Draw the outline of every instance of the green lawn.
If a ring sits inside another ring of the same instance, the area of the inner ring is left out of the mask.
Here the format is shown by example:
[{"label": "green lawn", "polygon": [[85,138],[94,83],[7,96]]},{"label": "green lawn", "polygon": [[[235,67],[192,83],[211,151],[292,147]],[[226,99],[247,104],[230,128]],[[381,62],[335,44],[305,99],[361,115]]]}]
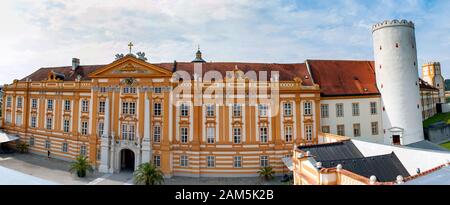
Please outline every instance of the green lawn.
[{"label": "green lawn", "polygon": [[450,113],[439,113],[434,116],[430,118],[429,118],[423,122],[423,127],[426,128],[430,125],[440,121],[447,122],[445,123],[450,124]]},{"label": "green lawn", "polygon": [[450,150],[450,142],[448,142],[446,143],[440,145],[445,148]]}]

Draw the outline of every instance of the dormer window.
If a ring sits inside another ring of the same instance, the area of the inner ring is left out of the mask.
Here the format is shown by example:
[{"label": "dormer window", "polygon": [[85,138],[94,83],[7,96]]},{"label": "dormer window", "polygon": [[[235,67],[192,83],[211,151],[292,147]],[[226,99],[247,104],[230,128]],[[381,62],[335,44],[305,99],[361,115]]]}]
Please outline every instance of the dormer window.
[{"label": "dormer window", "polygon": [[126,94],[135,94],[136,92],[136,88],[132,87],[124,87],[123,89],[123,93]]}]

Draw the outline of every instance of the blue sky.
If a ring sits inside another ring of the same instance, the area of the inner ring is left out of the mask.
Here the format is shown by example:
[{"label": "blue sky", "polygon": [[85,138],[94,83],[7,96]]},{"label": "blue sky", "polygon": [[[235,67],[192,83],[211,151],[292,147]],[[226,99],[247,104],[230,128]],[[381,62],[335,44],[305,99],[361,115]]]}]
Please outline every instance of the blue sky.
[{"label": "blue sky", "polygon": [[15,79],[20,79],[41,67],[70,65],[72,56],[80,58],[82,64],[107,64],[114,60],[115,53],[127,53],[127,45],[131,40],[135,45],[134,51],[145,51],[150,62],[189,61],[193,59],[198,44],[200,44],[206,60],[218,62],[234,62],[238,61],[253,62],[282,63],[302,62],[307,59],[358,59],[373,60],[371,26],[386,19],[407,19],[415,22],[419,61],[421,64],[431,60],[441,62],[445,79],[450,77],[450,1],[400,0],[276,0],[269,1],[255,0],[216,0],[212,1],[200,0],[155,0],[151,1],[137,0],[122,1],[118,0],[75,0],[71,1],[55,0],[2,0],[0,4],[0,23],[3,27],[0,33],[0,71],[0,84],[10,83]]}]

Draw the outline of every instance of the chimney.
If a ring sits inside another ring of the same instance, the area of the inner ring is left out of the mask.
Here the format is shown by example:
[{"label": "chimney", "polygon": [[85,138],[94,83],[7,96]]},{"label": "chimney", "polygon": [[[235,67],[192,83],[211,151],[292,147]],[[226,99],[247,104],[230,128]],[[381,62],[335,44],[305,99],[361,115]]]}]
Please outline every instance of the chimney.
[{"label": "chimney", "polygon": [[80,59],[76,58],[73,58],[72,61],[72,71],[75,71],[80,65]]}]

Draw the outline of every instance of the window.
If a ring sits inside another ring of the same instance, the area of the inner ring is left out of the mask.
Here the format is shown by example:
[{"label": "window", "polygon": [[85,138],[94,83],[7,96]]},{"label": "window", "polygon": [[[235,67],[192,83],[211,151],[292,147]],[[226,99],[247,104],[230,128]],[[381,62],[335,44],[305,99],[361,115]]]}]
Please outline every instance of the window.
[{"label": "window", "polygon": [[128,114],[129,112],[129,103],[127,102],[122,102],[122,114]]},{"label": "window", "polygon": [[63,131],[66,133],[68,133],[70,128],[70,121],[67,119],[65,119],[63,123]]},{"label": "window", "polygon": [[17,100],[17,108],[22,108],[23,102],[22,104],[23,98],[22,97],[18,97]]},{"label": "window", "polygon": [[53,100],[49,99],[48,101],[47,99],[47,109],[48,111],[52,111],[53,109]]},{"label": "window", "polygon": [[328,118],[329,116],[329,105],[327,104],[322,104],[321,107],[321,117],[324,118]]},{"label": "window", "polygon": [[106,93],[107,92],[107,88],[105,87],[100,87],[99,89],[100,93]]},{"label": "window", "polygon": [[70,111],[71,109],[71,101],[69,100],[65,100],[65,107],[64,105],[65,111]]},{"label": "window", "polygon": [[155,87],[154,90],[154,92],[159,94],[160,93],[162,92],[162,88],[160,87]]},{"label": "window", "polygon": [[35,138],[34,137],[30,137],[29,141],[29,145],[32,146],[36,145],[35,144]]},{"label": "window", "polygon": [[283,107],[284,109],[284,116],[291,116],[292,114],[292,104],[290,103],[284,103]]},{"label": "window", "polygon": [[12,103],[12,97],[10,96],[7,97],[6,107],[10,108]]},{"label": "window", "polygon": [[98,132],[99,136],[103,136],[104,132],[104,122],[99,122],[98,125]]},{"label": "window", "polygon": [[96,156],[97,158],[97,160],[101,160],[101,148],[100,146],[97,150]]},{"label": "window", "polygon": [[357,124],[353,124],[353,131],[354,137],[360,137],[361,135],[360,125],[358,122]]},{"label": "window", "polygon": [[371,122],[371,127],[372,135],[378,135],[378,122]]},{"label": "window", "polygon": [[370,105],[370,111],[372,115],[376,115],[377,113],[377,103],[375,102],[371,102]]},{"label": "window", "polygon": [[100,101],[99,104],[99,111],[98,109],[99,113],[104,113],[105,111],[105,101]]},{"label": "window", "polygon": [[136,103],[134,102],[130,102],[129,105],[129,114],[134,115],[135,115],[136,111]]},{"label": "window", "polygon": [[306,140],[308,141],[312,141],[312,125],[305,125],[305,132]]},{"label": "window", "polygon": [[12,122],[12,118],[11,113],[6,113],[6,123],[11,123]]},{"label": "window", "polygon": [[234,163],[233,161],[234,168],[241,168],[242,166],[242,157],[240,156],[235,156],[234,159]]},{"label": "window", "polygon": [[234,104],[233,107],[233,117],[241,117],[241,105],[237,104]]},{"label": "window", "polygon": [[161,127],[159,125],[155,125],[153,131],[153,138],[155,143],[160,143],[161,139]]},{"label": "window", "polygon": [[36,109],[37,107],[37,99],[32,99],[31,102],[32,102],[31,105],[32,109]]},{"label": "window", "polygon": [[14,123],[18,126],[21,126],[22,124],[22,114],[21,113],[17,113],[16,116],[16,122]]},{"label": "window", "polygon": [[161,103],[154,103],[154,116],[161,116],[162,111],[162,107]]},{"label": "window", "polygon": [[68,152],[68,143],[67,142],[63,142],[62,147],[62,152]]},{"label": "window", "polygon": [[359,116],[359,103],[352,103],[352,115],[355,116]]},{"label": "window", "polygon": [[304,105],[304,115],[312,115],[312,103],[310,102],[305,102]]},{"label": "window", "polygon": [[266,117],[268,116],[267,112],[268,108],[268,106],[263,104],[259,104],[258,106],[259,116],[262,117]]},{"label": "window", "polygon": [[189,106],[186,104],[181,104],[180,109],[180,113],[182,117],[187,117],[189,114]]},{"label": "window", "polygon": [[214,117],[215,114],[214,111],[215,106],[213,105],[207,105],[206,108],[206,116],[209,117]]},{"label": "window", "polygon": [[89,105],[87,100],[82,100],[82,112],[88,112],[89,110]]},{"label": "window", "polygon": [[161,159],[160,155],[154,155],[153,158],[153,163],[156,167],[160,167],[161,165]]},{"label": "window", "polygon": [[209,144],[213,144],[215,141],[215,127],[208,127],[207,130],[207,143]]},{"label": "window", "polygon": [[208,168],[212,168],[215,167],[215,157],[213,156],[207,156],[207,166]]},{"label": "window", "polygon": [[12,118],[11,113],[6,113],[6,123],[11,123],[12,122]]},{"label": "window", "polygon": [[132,124],[128,126],[129,128],[128,134],[128,138],[130,141],[134,141],[135,139],[135,126],[136,125]]},{"label": "window", "polygon": [[180,166],[185,167],[189,166],[188,165],[188,156],[184,155],[183,154],[180,158]]},{"label": "window", "polygon": [[46,122],[46,129],[51,130],[52,128],[52,117],[47,117]]},{"label": "window", "polygon": [[286,126],[285,129],[285,141],[288,142],[292,142],[293,138],[292,135],[293,137],[292,132],[292,126]]},{"label": "window", "polygon": [[123,89],[123,93],[126,94],[135,94],[136,92],[136,88],[132,87],[124,87]]},{"label": "window", "polygon": [[268,156],[260,156],[260,166],[263,167],[268,167],[269,165],[269,161]]},{"label": "window", "polygon": [[338,103],[340,104],[336,104],[336,116],[339,117],[343,117],[344,115],[344,108],[342,103]]},{"label": "window", "polygon": [[345,136],[345,129],[344,125],[337,125],[337,135],[344,136]]},{"label": "window", "polygon": [[187,143],[188,139],[188,128],[184,127],[182,127],[181,129],[180,127],[181,142],[183,143]]},{"label": "window", "polygon": [[330,126],[322,126],[321,129],[322,132],[325,133],[330,133]]},{"label": "window", "polygon": [[45,149],[50,149],[51,147],[51,142],[49,140],[45,140]]},{"label": "window", "polygon": [[122,124],[122,131],[121,129],[122,133],[122,140],[126,140],[128,137],[128,125],[126,124]]},{"label": "window", "polygon": [[82,125],[81,128],[81,134],[83,135],[87,135],[88,133],[88,122],[84,121],[83,121],[81,125]]},{"label": "window", "polygon": [[37,120],[36,116],[31,116],[31,124],[30,122],[31,126],[30,124],[31,128],[36,128],[36,122]]},{"label": "window", "polygon": [[82,156],[86,156],[87,152],[86,151],[86,145],[82,145],[80,148],[80,155]]},{"label": "window", "polygon": [[261,143],[267,143],[268,141],[268,131],[267,127],[260,127],[260,139]]},{"label": "window", "polygon": [[233,128],[233,135],[234,143],[237,144],[241,143],[241,129],[242,128],[237,127]]}]

